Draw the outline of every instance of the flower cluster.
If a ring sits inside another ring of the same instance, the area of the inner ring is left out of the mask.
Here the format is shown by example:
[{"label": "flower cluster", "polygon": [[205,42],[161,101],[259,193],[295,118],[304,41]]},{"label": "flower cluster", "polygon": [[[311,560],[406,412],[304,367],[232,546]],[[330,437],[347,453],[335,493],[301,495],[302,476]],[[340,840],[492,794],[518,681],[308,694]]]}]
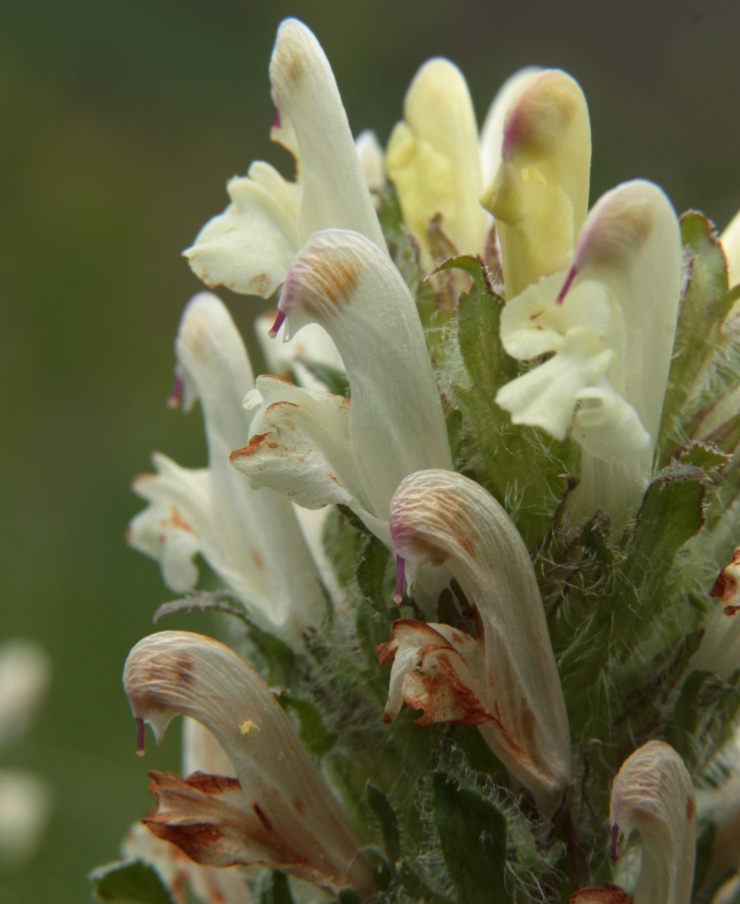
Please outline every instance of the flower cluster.
[{"label": "flower cluster", "polygon": [[[562,70],[525,69],[503,84],[479,133],[465,79],[449,60],[432,59],[415,76],[385,152],[371,132],[354,140],[331,68],[315,36],[299,21],[282,22],[269,68],[276,114],[271,136],[295,156],[295,181],[261,161],[227,185],[231,203],[202,229],[184,256],[204,283],[277,302],[266,358],[273,373],[254,378],[244,344],[223,302],[206,292],[189,301],[179,327],[174,405],[201,402],[208,444],[208,466],[193,471],[157,454],[155,472],[134,482],[149,506],[130,523],[129,543],[159,561],[166,585],[184,597],[159,611],[202,608],[229,613],[244,625],[231,647],[181,630],[152,634],[132,649],[123,675],[143,754],[145,722],[159,739],[175,714],[186,716],[184,776],[151,772],[158,807],[125,843],[125,862],[104,871],[109,883],[139,862],[173,900],[184,900],[187,887],[203,901],[549,901],[687,904],[734,893],[740,863],[733,730],[740,708],[738,553],[726,564],[737,539],[740,321],[740,218],[719,239],[700,213],[679,219],[661,188],[640,179],[615,187],[589,208],[590,130],[587,104],[580,86]],[[700,790],[711,780],[735,796],[723,808]],[[198,555],[218,582],[215,593],[199,589]]]}]

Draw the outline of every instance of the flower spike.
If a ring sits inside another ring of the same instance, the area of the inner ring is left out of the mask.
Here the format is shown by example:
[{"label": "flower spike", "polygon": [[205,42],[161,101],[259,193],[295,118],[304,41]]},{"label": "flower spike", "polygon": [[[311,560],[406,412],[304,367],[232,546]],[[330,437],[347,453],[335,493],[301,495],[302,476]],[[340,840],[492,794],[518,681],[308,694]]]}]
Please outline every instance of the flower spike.
[{"label": "flower spike", "polygon": [[691,778],[682,759],[671,746],[655,739],[642,746],[626,759],[612,785],[610,808],[610,820],[612,827],[611,859],[613,863],[620,857],[620,840],[626,840],[635,829],[640,833],[642,853],[639,877],[634,896],[634,904],[690,904],[694,867],[696,832],[696,807],[695,794]]},{"label": "flower spike", "polygon": [[423,725],[440,720],[478,724],[484,739],[515,778],[531,791],[539,807],[548,814],[556,809],[571,778],[570,745],[568,721],[542,603],[529,555],[513,523],[500,505],[481,486],[459,474],[431,470],[410,475],[400,485],[391,502],[390,517],[391,536],[398,557],[405,562],[407,580],[411,585],[422,566],[447,564],[476,612],[479,630],[475,640],[445,625],[430,625],[405,619],[395,623],[393,640],[380,648],[381,661],[394,661],[386,718],[394,719],[403,704],[425,710]]},{"label": "flower spike", "polygon": [[131,651],[124,670],[124,684],[135,717],[149,723],[160,740],[173,716],[180,714],[194,718],[213,734],[232,762],[236,778],[197,772],[185,779],[166,773],[152,772],[159,811],[144,822],[156,836],[176,844],[198,863],[210,866],[248,865],[256,863],[277,868],[316,884],[335,895],[348,885],[366,897],[373,889],[372,870],[360,851],[354,831],[301,746],[283,710],[260,677],[229,648],[209,638],[186,632],[164,632],[144,638]]}]

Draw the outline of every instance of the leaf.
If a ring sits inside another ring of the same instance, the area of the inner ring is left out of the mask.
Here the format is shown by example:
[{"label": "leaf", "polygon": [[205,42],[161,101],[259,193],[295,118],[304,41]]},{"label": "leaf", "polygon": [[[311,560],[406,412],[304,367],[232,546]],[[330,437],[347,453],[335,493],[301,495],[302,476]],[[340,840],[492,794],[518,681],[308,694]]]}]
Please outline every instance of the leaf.
[{"label": "leaf", "polygon": [[[462,453],[468,457],[467,467],[475,471],[478,479],[508,509],[528,546],[540,540],[548,526],[551,512],[562,492],[562,473],[575,470],[575,445],[569,441],[558,442],[532,427],[512,424],[509,414],[494,402],[498,389],[520,375],[517,363],[505,353],[500,341],[499,326],[504,300],[491,291],[483,264],[474,258],[462,257],[447,262],[443,266],[464,266],[466,272],[472,272],[474,284],[469,294],[461,298],[458,310],[458,341],[468,380],[467,385],[455,385],[454,390],[463,418]],[[515,510],[508,504],[512,496],[516,501]]]},{"label": "leaf", "polygon": [[501,811],[470,788],[461,787],[445,773],[437,771],[433,775],[434,816],[448,873],[455,887],[459,904],[488,904],[492,901],[509,900],[504,880],[505,876],[507,845],[507,821]]},{"label": "leaf", "polygon": [[174,904],[164,883],[154,868],[142,861],[137,860],[109,864],[96,870],[89,876],[95,897],[102,901],[123,902],[130,904]]},{"label": "leaf", "polygon": [[692,775],[701,775],[710,763],[722,745],[732,734],[735,721],[740,708],[740,669],[724,681],[714,672],[696,669],[689,673],[679,692],[672,717],[665,733],[665,740],[673,746],[683,758]]},{"label": "leaf", "polygon": [[732,456],[723,452],[720,448],[712,443],[700,442],[690,443],[688,448],[683,452],[680,458],[680,463],[695,466],[707,472],[722,467],[731,461]]},{"label": "leaf", "polygon": [[292,895],[289,878],[286,874],[279,870],[273,870],[269,880],[269,885],[263,885],[260,891],[259,904],[294,904],[294,899]]},{"label": "leaf", "polygon": [[396,608],[393,603],[393,577],[389,570],[391,563],[391,554],[385,545],[374,536],[369,538],[359,558],[356,569],[358,586],[363,596],[378,613],[392,618]]},{"label": "leaf", "polygon": [[366,788],[366,796],[368,804],[378,820],[383,838],[386,856],[391,863],[397,862],[401,856],[401,837],[397,817],[386,795],[368,781]]},{"label": "leaf", "polygon": [[722,337],[722,325],[733,303],[733,294],[728,291],[727,265],[722,247],[710,221],[700,213],[691,210],[681,218],[682,237],[689,255],[689,282],[680,310],[658,444],[664,462],[682,446],[692,421],[701,410],[713,404],[736,384],[737,372],[727,365],[726,355],[731,345],[731,337]]},{"label": "leaf", "polygon": [[289,691],[284,691],[277,697],[284,709],[291,709],[297,715],[299,722],[299,735],[302,742],[308,751],[316,756],[322,756],[334,747],[338,735],[327,730],[320,711],[314,704],[307,700],[301,698]]}]

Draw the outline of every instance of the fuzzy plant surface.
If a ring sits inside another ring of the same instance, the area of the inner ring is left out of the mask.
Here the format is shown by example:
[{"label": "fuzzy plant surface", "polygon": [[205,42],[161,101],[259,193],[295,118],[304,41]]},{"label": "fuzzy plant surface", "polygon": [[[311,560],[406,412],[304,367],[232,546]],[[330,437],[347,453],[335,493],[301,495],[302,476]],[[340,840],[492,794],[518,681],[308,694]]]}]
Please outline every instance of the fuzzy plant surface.
[{"label": "fuzzy plant surface", "polygon": [[740,439],[740,217],[722,235],[697,211],[678,217],[662,189],[644,180],[628,181],[589,203],[591,147],[588,107],[580,86],[560,69],[526,69],[504,83],[479,131],[464,77],[450,61],[433,58],[415,75],[387,149],[368,131],[354,140],[329,63],[310,29],[292,18],[281,23],[269,68],[276,115],[271,136],[296,157],[294,181],[260,160],[228,185],[229,205],[204,226],[185,256],[205,285],[275,300],[277,313],[256,323],[271,373],[255,378],[242,340],[223,302],[207,291],[187,303],[177,337],[174,405],[202,406],[209,458],[201,469],[185,469],[162,453],[133,487],[147,505],[130,525],[129,543],[158,561],[173,598],[157,614],[211,609],[228,644],[195,633],[162,630],[137,643],[125,665],[124,682],[144,751],[147,722],[159,741],[172,718],[183,715],[183,775],[150,772],[157,808],[128,833],[120,860],[92,873],[94,893],[103,901],[284,904],[335,902],[728,904],[740,900],[740,553],[738,454]]}]

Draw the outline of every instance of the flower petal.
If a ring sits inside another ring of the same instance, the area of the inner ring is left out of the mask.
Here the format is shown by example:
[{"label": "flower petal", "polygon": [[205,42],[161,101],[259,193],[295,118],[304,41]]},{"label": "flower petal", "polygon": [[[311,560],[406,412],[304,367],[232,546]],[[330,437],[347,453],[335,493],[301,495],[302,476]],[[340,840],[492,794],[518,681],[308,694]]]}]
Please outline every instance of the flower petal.
[{"label": "flower petal", "polygon": [[427,259],[430,255],[428,223],[438,214],[442,215],[442,231],[458,250],[473,253],[482,252],[489,218],[479,201],[482,187],[477,128],[472,102],[464,77],[456,66],[446,59],[436,58],[425,63],[413,79],[404,101],[404,120],[395,127],[388,146],[387,167],[389,177],[396,187],[407,226],[416,236]]},{"label": "flower petal", "polygon": [[696,805],[693,784],[683,761],[673,748],[661,741],[649,741],[626,759],[613,782],[610,805],[610,821],[612,825],[612,859],[619,857],[618,842],[621,836],[627,838],[635,830],[639,831],[642,850],[640,874],[634,896],[634,904],[690,904],[694,869],[696,826]]},{"label": "flower petal", "polygon": [[347,118],[330,64],[313,33],[297,19],[286,19],[280,25],[270,65],[270,76],[274,101],[281,119],[287,119],[292,126],[297,148],[302,195],[298,231],[303,242],[316,230],[333,227],[357,230],[365,235],[386,254],[386,246],[367,186]]},{"label": "flower petal", "polygon": [[297,224],[301,189],[296,184],[286,182],[274,168],[264,162],[254,162],[246,178],[233,178],[227,186],[231,202],[224,212],[211,219],[202,229],[191,247],[183,253],[196,275],[210,287],[224,286],[238,293],[270,297],[283,281],[291,261],[300,244]]},{"label": "flower petal", "polygon": [[494,719],[483,701],[485,693],[480,680],[473,669],[478,650],[478,643],[467,635],[447,625],[427,623],[411,619],[398,619],[392,626],[391,641],[380,645],[377,650],[381,664],[393,663],[390,678],[388,699],[383,717],[384,722],[393,722],[404,705],[411,709],[423,710],[423,715],[414,724],[425,726],[445,721],[455,724],[477,725]]},{"label": "flower petal", "polygon": [[392,501],[390,511],[391,536],[398,556],[405,561],[410,581],[422,565],[446,563],[478,615],[480,640],[485,650],[482,702],[495,719],[480,726],[482,735],[513,776],[531,791],[542,811],[553,812],[571,778],[569,729],[563,696],[548,633],[544,611],[531,561],[517,530],[502,508],[482,487],[461,475],[444,471],[426,471],[410,475],[400,485]]},{"label": "flower petal", "polygon": [[260,677],[229,648],[209,638],[185,632],[162,632],[141,640],[130,653],[124,672],[124,684],[136,719],[148,721],[160,739],[173,716],[181,714],[197,719],[215,736],[232,761],[238,779],[195,774],[186,780],[160,773],[154,774],[161,812],[148,823],[158,835],[176,843],[199,862],[223,866],[233,863],[262,862],[310,879],[335,894],[347,884],[367,895],[373,886],[371,869],[359,851],[359,844],[350,825],[301,746],[285,714]]},{"label": "flower petal", "polygon": [[571,329],[563,339],[561,348],[555,356],[502,387],[496,395],[496,403],[511,413],[513,423],[540,427],[560,441],[565,438],[572,424],[579,393],[587,387],[599,382],[609,368],[614,354],[610,349],[605,349],[597,334],[589,327]]}]

